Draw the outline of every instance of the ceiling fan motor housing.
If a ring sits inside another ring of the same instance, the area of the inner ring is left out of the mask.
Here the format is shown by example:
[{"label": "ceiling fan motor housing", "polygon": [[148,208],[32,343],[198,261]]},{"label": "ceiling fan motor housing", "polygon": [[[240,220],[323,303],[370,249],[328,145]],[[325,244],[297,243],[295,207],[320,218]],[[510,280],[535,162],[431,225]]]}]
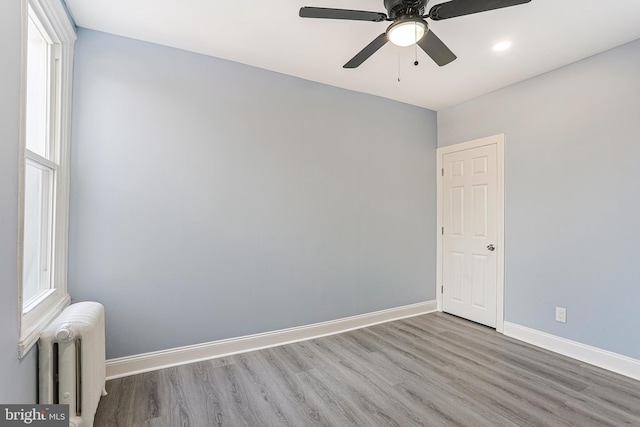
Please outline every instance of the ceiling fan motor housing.
[{"label": "ceiling fan motor housing", "polygon": [[389,19],[394,20],[401,17],[408,17],[423,16],[425,9],[427,0],[384,0],[385,9],[387,10]]}]

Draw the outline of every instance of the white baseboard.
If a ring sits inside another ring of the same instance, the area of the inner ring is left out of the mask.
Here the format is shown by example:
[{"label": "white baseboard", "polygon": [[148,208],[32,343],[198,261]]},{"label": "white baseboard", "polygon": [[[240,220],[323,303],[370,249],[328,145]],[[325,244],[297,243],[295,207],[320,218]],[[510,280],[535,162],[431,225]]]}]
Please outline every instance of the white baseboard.
[{"label": "white baseboard", "polygon": [[640,360],[635,359],[622,355],[573,341],[509,322],[504,321],[504,335],[517,339],[542,348],[579,360],[626,376],[635,379],[640,380]]},{"label": "white baseboard", "polygon": [[377,324],[424,314],[436,311],[437,307],[436,301],[433,300],[346,318],[286,329],[193,345],[137,355],[111,359],[106,362],[106,370],[107,380],[215,358],[267,348],[344,332]]}]

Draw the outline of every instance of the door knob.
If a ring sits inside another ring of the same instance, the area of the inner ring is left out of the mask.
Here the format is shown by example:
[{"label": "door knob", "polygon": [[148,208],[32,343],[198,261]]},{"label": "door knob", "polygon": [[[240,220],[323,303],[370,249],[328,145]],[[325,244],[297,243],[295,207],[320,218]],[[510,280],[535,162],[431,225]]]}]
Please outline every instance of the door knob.
[{"label": "door knob", "polygon": [[490,251],[494,251],[495,249],[494,245],[493,244],[489,244],[487,247],[488,250]]}]

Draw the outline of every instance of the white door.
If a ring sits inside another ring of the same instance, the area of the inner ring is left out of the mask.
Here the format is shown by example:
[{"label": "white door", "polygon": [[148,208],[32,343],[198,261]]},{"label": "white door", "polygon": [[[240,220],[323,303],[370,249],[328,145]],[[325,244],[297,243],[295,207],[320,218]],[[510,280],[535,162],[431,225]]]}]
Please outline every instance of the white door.
[{"label": "white door", "polygon": [[492,327],[496,327],[497,319],[497,251],[503,248],[497,248],[498,227],[497,192],[498,181],[497,166],[497,150],[496,143],[444,154],[442,158],[442,277],[442,307],[443,311]]}]

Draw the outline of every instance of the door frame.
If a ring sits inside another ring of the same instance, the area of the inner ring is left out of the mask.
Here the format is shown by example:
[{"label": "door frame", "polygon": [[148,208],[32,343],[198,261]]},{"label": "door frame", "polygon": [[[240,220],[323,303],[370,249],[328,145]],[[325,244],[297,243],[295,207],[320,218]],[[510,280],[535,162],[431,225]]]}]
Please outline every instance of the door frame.
[{"label": "door frame", "polygon": [[496,279],[497,283],[496,296],[496,332],[504,333],[504,262],[505,256],[504,233],[504,197],[505,193],[504,166],[504,144],[505,138],[504,133],[483,138],[438,148],[436,149],[437,157],[437,253],[436,278],[436,290],[437,308],[441,313],[443,306],[442,295],[443,273],[442,269],[443,261],[443,236],[442,232],[443,222],[443,173],[444,155],[488,145],[496,145],[497,153],[496,161],[497,165],[497,204],[496,208],[497,216],[497,235],[496,246],[497,266]]}]

